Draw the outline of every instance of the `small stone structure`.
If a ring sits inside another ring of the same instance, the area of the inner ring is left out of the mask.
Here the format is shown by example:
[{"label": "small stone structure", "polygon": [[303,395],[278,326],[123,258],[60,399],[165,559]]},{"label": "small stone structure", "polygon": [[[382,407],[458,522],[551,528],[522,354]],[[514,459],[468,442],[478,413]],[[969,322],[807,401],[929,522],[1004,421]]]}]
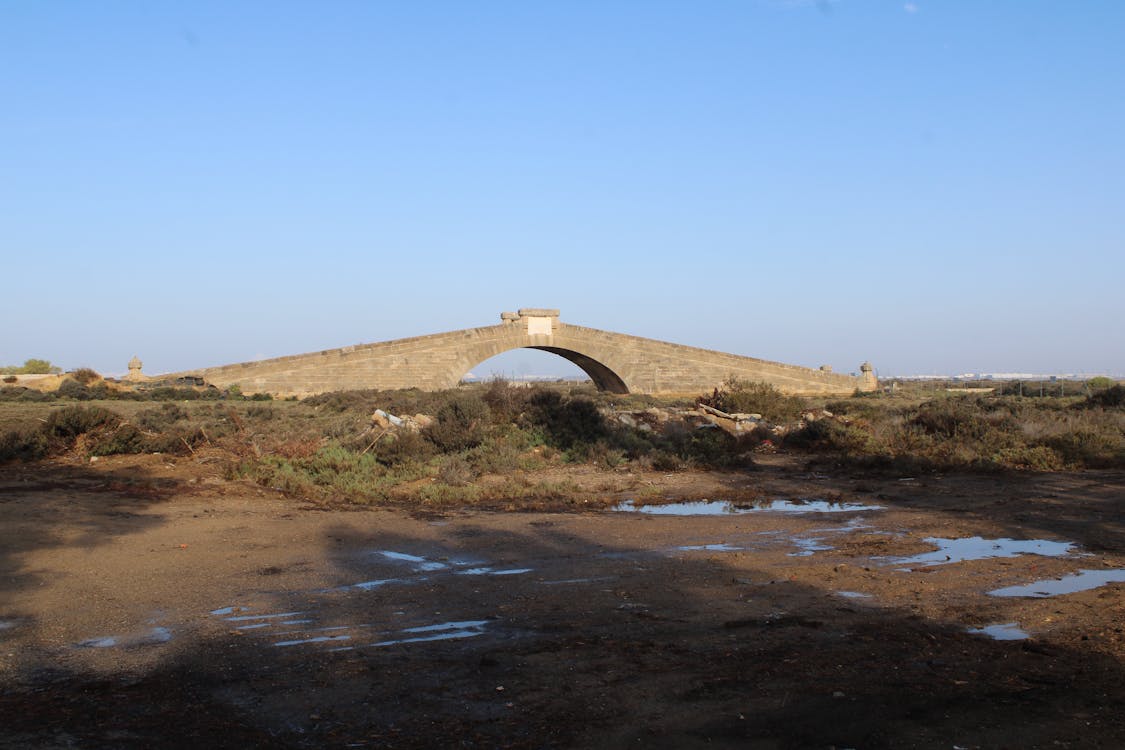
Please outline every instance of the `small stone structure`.
[{"label": "small stone structure", "polygon": [[599,388],[610,392],[695,395],[715,388],[729,377],[768,382],[786,393],[840,395],[876,390],[877,382],[869,363],[862,365],[863,375],[857,377],[563,323],[556,309],[524,308],[516,312],[504,312],[498,325],[462,330],[169,374],[163,378],[198,377],[220,388],[238,384],[243,392],[301,396],[343,389],[394,389],[415,387],[426,391],[454,388],[468,371],[497,354],[517,348],[532,348],[557,354],[581,368]]},{"label": "small stone structure", "polygon": [[128,362],[128,373],[124,379],[131,382],[137,382],[149,379],[142,372],[143,363],[136,355]]}]

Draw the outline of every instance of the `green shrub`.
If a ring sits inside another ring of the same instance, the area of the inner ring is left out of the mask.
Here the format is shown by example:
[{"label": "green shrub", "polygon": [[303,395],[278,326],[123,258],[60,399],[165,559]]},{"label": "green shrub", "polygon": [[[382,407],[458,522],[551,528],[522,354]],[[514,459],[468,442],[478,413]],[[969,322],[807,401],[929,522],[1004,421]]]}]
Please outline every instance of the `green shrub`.
[{"label": "green shrub", "polygon": [[91,395],[88,388],[77,380],[65,379],[60,384],[56,391],[56,395],[61,398],[68,398],[76,400],[91,400]]},{"label": "green shrub", "polygon": [[371,451],[378,461],[389,466],[401,466],[414,462],[424,462],[431,458],[435,452],[434,444],[418,433],[404,430],[400,430],[383,436],[377,441]]},{"label": "green shrub", "polygon": [[743,380],[732,376],[726,380],[720,388],[715,389],[710,397],[701,398],[699,402],[728,413],[758,413],[766,420],[773,423],[783,423],[797,420],[805,406],[804,401],[798,397],[785,395],[770,383]]},{"label": "green shrub", "polygon": [[1116,434],[1088,429],[1078,429],[1045,439],[1044,444],[1053,450],[1068,464],[1076,467],[1101,468],[1113,468],[1125,465],[1125,439],[1120,432]]},{"label": "green shrub", "polygon": [[494,422],[499,424],[514,422],[527,408],[533,392],[530,388],[514,386],[502,378],[496,378],[489,382],[482,396],[483,401],[488,404]]},{"label": "green shrub", "polygon": [[489,422],[490,412],[489,406],[478,394],[456,394],[438,410],[435,422],[423,430],[424,436],[444,452],[455,452],[475,447],[483,442]]},{"label": "green shrub", "polygon": [[100,428],[116,428],[122,421],[120,416],[114,412],[97,406],[68,406],[51,412],[46,419],[44,430],[48,436],[65,440],[72,440],[78,436]]},{"label": "green shrub", "polygon": [[1115,385],[1091,394],[1082,405],[1087,407],[1118,408],[1125,406],[1125,386],[1115,384]]},{"label": "green shrub", "polygon": [[49,439],[43,430],[35,430],[11,430],[0,433],[0,462],[12,460],[33,460],[41,458],[49,452]]},{"label": "green shrub", "polygon": [[586,450],[595,443],[608,437],[610,432],[607,423],[594,402],[587,397],[575,397],[565,398],[556,390],[538,390],[530,397],[528,415],[531,423],[543,428],[545,443],[565,451],[576,449]]},{"label": "green shrub", "polygon": [[73,379],[83,385],[87,386],[101,379],[101,377],[97,372],[90,368],[80,368],[69,374]]},{"label": "green shrub", "polygon": [[150,431],[160,431],[166,429],[175,423],[189,418],[188,412],[181,405],[174,403],[164,403],[158,408],[141,410],[133,420],[140,428]]},{"label": "green shrub", "polygon": [[1104,390],[1118,386],[1117,382],[1111,378],[1104,376],[1098,376],[1091,378],[1085,382],[1086,387],[1092,392]]}]

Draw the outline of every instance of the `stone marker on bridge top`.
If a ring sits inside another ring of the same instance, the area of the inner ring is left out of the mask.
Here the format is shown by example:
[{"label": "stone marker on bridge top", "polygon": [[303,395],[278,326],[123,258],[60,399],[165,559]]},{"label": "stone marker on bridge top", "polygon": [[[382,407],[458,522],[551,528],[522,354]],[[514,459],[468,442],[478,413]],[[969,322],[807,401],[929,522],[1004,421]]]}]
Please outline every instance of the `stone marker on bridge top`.
[{"label": "stone marker on bridge top", "polygon": [[529,336],[543,335],[550,336],[558,328],[560,311],[556,309],[534,308],[520,308],[517,313],[507,312],[501,312],[501,320],[503,324],[512,325],[520,324],[525,326]]}]

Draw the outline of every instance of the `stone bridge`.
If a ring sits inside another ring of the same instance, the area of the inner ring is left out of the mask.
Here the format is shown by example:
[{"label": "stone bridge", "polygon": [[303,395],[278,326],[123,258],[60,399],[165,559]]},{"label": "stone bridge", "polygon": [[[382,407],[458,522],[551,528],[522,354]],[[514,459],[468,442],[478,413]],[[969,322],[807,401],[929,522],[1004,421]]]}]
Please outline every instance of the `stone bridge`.
[{"label": "stone bridge", "polygon": [[456,387],[466,373],[493,356],[516,348],[532,348],[557,354],[581,368],[600,389],[616,393],[697,394],[710,391],[730,376],[769,383],[790,394],[843,394],[875,390],[877,383],[869,364],[864,363],[860,377],[832,373],[828,367],[818,370],[562,323],[557,310],[523,309],[516,313],[503,313],[499,325],[475,328],[202,369],[166,375],[161,379],[194,376],[220,388],[237,385],[243,392],[301,396],[344,389],[409,389],[438,390]]}]

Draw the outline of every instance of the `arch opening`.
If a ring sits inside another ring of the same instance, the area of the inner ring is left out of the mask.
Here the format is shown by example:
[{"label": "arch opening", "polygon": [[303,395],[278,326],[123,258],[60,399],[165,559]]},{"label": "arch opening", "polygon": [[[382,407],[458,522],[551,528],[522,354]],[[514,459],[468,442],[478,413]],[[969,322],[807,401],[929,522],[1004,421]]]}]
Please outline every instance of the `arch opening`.
[{"label": "arch opening", "polygon": [[[557,356],[568,361],[588,376],[595,386],[600,390],[620,394],[628,394],[629,390],[622,378],[607,366],[596,360],[579,352],[557,347],[535,346],[514,347],[498,354],[504,354],[524,349],[543,351]],[[477,370],[483,362],[487,362],[491,357],[478,362],[468,370]]]}]

